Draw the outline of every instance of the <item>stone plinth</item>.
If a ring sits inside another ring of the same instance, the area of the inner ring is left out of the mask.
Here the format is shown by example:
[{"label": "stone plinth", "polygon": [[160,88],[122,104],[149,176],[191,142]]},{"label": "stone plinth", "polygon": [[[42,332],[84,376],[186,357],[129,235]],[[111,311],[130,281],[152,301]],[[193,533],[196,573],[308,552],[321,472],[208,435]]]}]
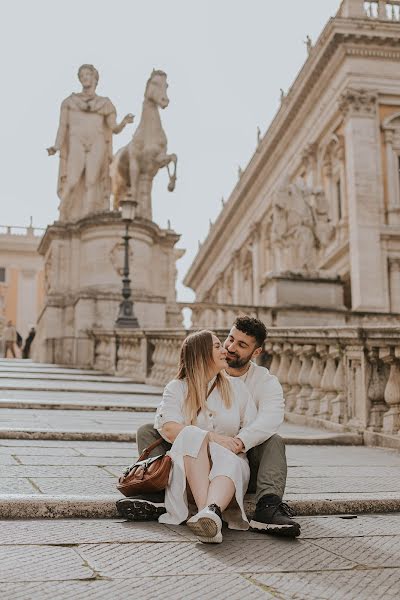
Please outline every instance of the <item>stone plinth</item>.
[{"label": "stone plinth", "polygon": [[310,274],[305,272],[301,273],[288,272],[280,273],[271,272],[267,274],[261,287],[263,303],[267,306],[276,307],[294,306],[305,307],[312,307],[338,309],[345,309],[343,302],[343,285],[338,277],[330,276],[316,272]]},{"label": "stone plinth", "polygon": [[[39,318],[34,351],[36,360],[79,366],[90,366],[93,361],[93,343],[87,331],[97,327],[113,329],[121,300],[122,270],[124,253],[122,239],[124,228],[119,212],[105,212],[85,218],[73,224],[55,223],[48,228],[39,247],[39,253],[44,257],[45,269],[45,306]],[[181,313],[176,303],[175,281],[176,277],[176,261],[184,251],[174,248],[180,236],[171,230],[162,230],[154,222],[137,218],[130,227],[130,273],[135,312],[141,327],[150,328],[178,327],[182,325]]]}]

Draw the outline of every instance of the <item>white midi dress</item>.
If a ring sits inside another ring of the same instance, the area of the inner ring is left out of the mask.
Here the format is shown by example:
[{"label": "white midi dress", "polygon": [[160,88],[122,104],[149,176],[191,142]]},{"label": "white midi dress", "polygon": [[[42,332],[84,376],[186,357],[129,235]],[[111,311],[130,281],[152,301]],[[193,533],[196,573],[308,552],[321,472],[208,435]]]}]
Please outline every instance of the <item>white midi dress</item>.
[{"label": "white midi dress", "polygon": [[[228,410],[224,405],[218,390],[215,388],[208,397],[206,410],[201,411],[195,425],[185,426],[177,436],[169,453],[173,462],[169,481],[165,494],[165,503],[166,513],[159,518],[160,523],[179,524],[188,519],[189,511],[186,488],[186,478],[184,456],[197,457],[205,437],[209,431],[234,437],[256,417],[257,411],[252,398],[245,384],[240,380],[231,378],[232,396],[232,406]],[[247,530],[249,525],[244,510],[244,498],[248,485],[250,473],[248,461],[245,453],[237,455],[215,442],[209,442],[209,449],[212,466],[209,476],[210,481],[220,475],[229,477],[234,482],[236,503],[232,503],[223,513],[223,518],[231,529]],[[166,422],[184,423],[184,404],[187,392],[186,380],[173,380],[165,388],[162,401],[157,411],[155,419],[155,427],[162,434],[161,429]]]}]

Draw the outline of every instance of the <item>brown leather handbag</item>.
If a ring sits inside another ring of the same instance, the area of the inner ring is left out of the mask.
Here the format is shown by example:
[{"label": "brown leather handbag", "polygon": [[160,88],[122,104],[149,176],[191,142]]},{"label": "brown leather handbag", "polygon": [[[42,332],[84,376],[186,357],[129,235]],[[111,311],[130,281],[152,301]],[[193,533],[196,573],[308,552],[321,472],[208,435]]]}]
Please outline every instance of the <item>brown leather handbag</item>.
[{"label": "brown leather handbag", "polygon": [[157,492],[165,489],[167,485],[172,464],[172,460],[170,456],[164,455],[149,458],[150,452],[164,441],[162,437],[144,450],[136,463],[126,469],[120,478],[116,488],[124,495],[128,497],[137,495]]}]

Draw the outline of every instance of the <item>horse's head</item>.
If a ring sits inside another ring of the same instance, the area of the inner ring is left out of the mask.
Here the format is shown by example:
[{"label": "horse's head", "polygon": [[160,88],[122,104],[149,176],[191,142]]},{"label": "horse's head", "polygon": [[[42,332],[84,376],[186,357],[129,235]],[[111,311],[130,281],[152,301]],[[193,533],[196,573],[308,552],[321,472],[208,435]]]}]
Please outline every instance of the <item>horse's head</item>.
[{"label": "horse's head", "polygon": [[167,93],[168,84],[167,81],[167,74],[160,70],[153,70],[153,71],[147,83],[145,93],[145,98],[153,102],[158,106],[164,109],[169,105],[169,99]]}]

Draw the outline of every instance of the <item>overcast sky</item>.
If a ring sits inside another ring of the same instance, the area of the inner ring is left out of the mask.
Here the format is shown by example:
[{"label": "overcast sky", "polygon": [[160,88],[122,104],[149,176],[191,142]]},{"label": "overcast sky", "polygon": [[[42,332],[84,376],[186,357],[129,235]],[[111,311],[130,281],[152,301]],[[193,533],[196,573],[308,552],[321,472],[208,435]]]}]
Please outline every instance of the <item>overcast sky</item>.
[{"label": "overcast sky", "polygon": [[[170,105],[161,115],[169,143],[169,151],[178,154],[178,179],[175,193],[167,192],[167,171],[159,172],[153,190],[153,219],[164,228],[169,218],[173,228],[182,235],[179,245],[188,251],[178,264],[181,281],[209,227],[209,219],[214,220],[221,209],[221,196],[228,197],[236,182],[238,165],[245,166],[255,149],[257,124],[265,132],[279,106],[280,87],[287,90],[306,58],[305,41],[307,34],[315,41],[328,19],[336,13],[341,0],[92,0],[14,0],[3,4],[0,46],[2,70],[0,157],[1,161],[0,224],[26,225],[32,215],[34,225],[44,227],[58,218],[56,190],[58,157],[48,157],[45,149],[55,141],[61,101],[73,91],[81,91],[76,73],[80,63],[93,63],[101,73],[97,93],[110,97],[117,109],[119,118],[132,111],[139,122],[145,83],[153,67],[168,72]],[[120,136],[114,136],[114,151],[128,142],[135,128],[131,124]],[[180,299],[189,301],[194,295],[179,282],[178,291]]]}]

